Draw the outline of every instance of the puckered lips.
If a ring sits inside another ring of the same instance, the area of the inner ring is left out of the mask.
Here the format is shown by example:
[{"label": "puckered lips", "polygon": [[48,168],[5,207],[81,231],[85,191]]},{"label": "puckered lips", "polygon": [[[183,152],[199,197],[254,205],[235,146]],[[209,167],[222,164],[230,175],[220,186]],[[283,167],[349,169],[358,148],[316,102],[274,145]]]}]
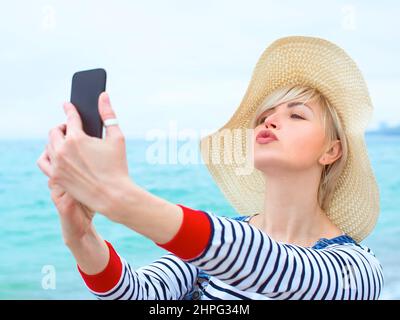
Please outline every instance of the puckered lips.
[{"label": "puckered lips", "polygon": [[260,144],[265,144],[274,141],[278,140],[278,139],[274,133],[270,130],[266,129],[263,129],[258,133],[256,137],[256,141]]}]

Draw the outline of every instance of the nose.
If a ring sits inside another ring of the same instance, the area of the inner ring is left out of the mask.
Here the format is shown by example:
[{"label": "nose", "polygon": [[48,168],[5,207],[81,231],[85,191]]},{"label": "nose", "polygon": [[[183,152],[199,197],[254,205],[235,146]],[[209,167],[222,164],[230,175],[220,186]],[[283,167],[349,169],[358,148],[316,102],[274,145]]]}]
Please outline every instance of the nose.
[{"label": "nose", "polygon": [[268,116],[267,116],[264,121],[264,125],[268,128],[272,127],[275,128],[277,127],[277,122],[274,116],[276,114],[272,114]]}]

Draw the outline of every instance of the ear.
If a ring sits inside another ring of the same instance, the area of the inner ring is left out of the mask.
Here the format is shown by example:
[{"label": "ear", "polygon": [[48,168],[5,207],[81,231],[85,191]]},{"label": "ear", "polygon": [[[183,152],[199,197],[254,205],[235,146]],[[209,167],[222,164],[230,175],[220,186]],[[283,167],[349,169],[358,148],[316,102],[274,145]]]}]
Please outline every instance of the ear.
[{"label": "ear", "polygon": [[342,149],[340,140],[334,140],[330,145],[329,149],[324,153],[322,155],[319,160],[319,163],[323,165],[328,165],[336,161],[342,154]]}]

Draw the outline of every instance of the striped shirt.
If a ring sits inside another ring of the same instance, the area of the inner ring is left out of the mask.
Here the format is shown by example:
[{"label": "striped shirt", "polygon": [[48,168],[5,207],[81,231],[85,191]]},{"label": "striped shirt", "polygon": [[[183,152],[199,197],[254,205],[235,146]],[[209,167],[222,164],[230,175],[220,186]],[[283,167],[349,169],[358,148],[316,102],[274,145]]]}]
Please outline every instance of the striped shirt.
[{"label": "striped shirt", "polygon": [[291,299],[342,299],[346,300],[375,299],[379,298],[384,282],[382,267],[375,255],[368,247],[359,244],[346,234],[330,239],[322,238],[311,247],[305,247],[277,242],[256,227],[248,223],[250,216],[241,216],[233,218],[216,215],[212,212],[191,209],[179,204],[183,211],[183,219],[181,227],[172,240],[165,244],[156,244],[169,252],[150,264],[133,270],[125,259],[117,254],[111,244],[107,242],[110,250],[110,260],[105,270],[96,275],[87,275],[77,266],[88,288],[98,299],[149,300],[241,300],[252,299],[256,300]]}]

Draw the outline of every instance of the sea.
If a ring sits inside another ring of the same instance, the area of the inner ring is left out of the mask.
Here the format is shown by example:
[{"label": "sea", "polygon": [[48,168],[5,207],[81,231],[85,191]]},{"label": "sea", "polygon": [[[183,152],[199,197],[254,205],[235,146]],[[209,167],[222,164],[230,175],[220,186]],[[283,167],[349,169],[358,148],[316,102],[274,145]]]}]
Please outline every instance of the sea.
[{"label": "sea", "polygon": [[[48,178],[38,168],[36,161],[44,149],[47,141],[28,139],[26,140],[0,140],[0,299],[96,299],[86,287],[77,269],[75,260],[63,241],[57,211],[51,199],[47,183]],[[204,164],[196,153],[176,159],[173,155],[186,145],[185,153],[189,149],[186,142],[179,143],[175,146],[165,146],[164,152],[156,156],[148,150],[154,142],[143,139],[127,139],[127,154],[130,174],[136,183],[147,190],[174,203],[180,203],[197,209],[210,210],[219,215],[233,216],[238,215],[221,193]],[[369,246],[383,265],[385,282],[380,299],[400,299],[400,293],[400,208],[400,135],[366,134],[366,140],[370,159],[380,190],[380,215],[376,228],[361,244]],[[151,263],[167,252],[163,249],[157,246],[150,240],[124,226],[112,222],[98,213],[93,220],[96,228],[103,238],[111,242],[119,254],[125,258],[134,269]],[[192,150],[197,151],[197,142],[192,142]]]}]

